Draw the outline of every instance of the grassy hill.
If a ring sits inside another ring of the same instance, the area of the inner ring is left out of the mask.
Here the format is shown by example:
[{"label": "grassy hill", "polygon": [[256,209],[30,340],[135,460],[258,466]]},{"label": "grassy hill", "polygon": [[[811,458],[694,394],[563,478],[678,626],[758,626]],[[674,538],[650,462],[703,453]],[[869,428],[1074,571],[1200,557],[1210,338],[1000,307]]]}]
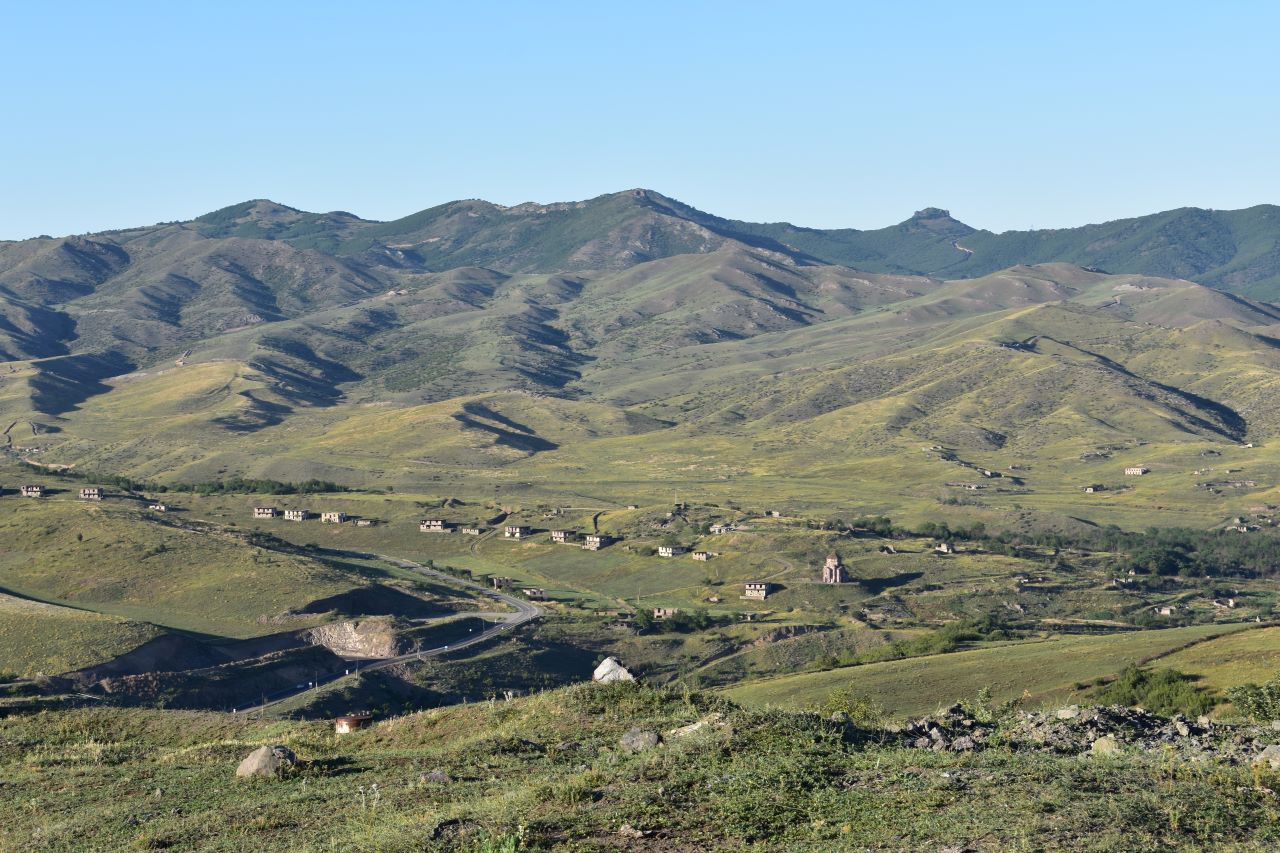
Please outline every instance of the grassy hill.
[{"label": "grassy hill", "polygon": [[130,651],[161,634],[161,629],[151,624],[131,621],[88,610],[53,605],[0,593],[0,660],[8,673],[21,676],[50,675],[72,671],[103,662]]},{"label": "grassy hill", "polygon": [[[1234,636],[1241,626],[1196,626],[1098,637],[1080,636],[1054,637],[945,654],[752,681],[725,691],[736,702],[798,710],[817,707],[835,691],[847,688],[873,701],[895,717],[930,714],[936,709],[977,695],[980,690],[988,689],[996,702],[1022,699],[1035,704],[1087,702],[1086,684],[1117,672],[1127,663],[1159,659],[1159,666],[1173,666],[1194,655],[1220,661],[1222,649],[1214,643],[1265,642],[1262,632]],[[1180,652],[1175,652],[1184,646],[1224,635],[1229,636]]]},{"label": "grassy hill", "polygon": [[[223,332],[181,351],[157,345],[146,358],[174,356],[139,368],[125,353],[64,355],[11,362],[0,374],[0,413],[11,449],[58,463],[117,470],[162,482],[200,481],[236,474],[421,490],[442,482],[473,498],[554,492],[622,504],[679,492],[719,501],[767,500],[781,481],[803,507],[837,507],[853,487],[870,512],[900,505],[922,515],[982,470],[1027,470],[965,496],[997,522],[1019,506],[1101,520],[1099,502],[1125,524],[1165,515],[1210,524],[1267,502],[1277,483],[1269,440],[1280,425],[1273,401],[1279,360],[1272,335],[1280,309],[1184,281],[1102,274],[1063,264],[1017,267],[979,278],[944,280],[858,273],[755,248],[727,246],[638,264],[625,270],[554,275],[507,274],[471,269],[412,277],[406,287],[303,314],[294,302],[275,319]],[[1246,462],[1245,476],[1217,478],[1246,486],[1200,489],[1207,460]],[[1130,463],[1189,478],[1183,482],[1156,475],[1139,485],[1114,479]],[[1084,498],[1082,488],[1095,482],[1114,486],[1105,498]]]}]

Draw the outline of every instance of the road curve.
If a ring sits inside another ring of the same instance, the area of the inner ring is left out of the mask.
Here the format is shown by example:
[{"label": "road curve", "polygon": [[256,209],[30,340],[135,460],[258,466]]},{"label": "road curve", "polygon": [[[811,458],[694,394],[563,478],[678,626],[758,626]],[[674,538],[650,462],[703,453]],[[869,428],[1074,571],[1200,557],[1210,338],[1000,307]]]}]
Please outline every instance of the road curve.
[{"label": "road curve", "polygon": [[[301,687],[291,688],[268,695],[263,703],[239,710],[246,713],[261,712],[308,691],[360,673],[383,669],[402,663],[434,657],[474,646],[511,629],[538,619],[544,610],[532,602],[502,593],[479,584],[411,561],[375,553],[377,558],[402,568],[426,575],[451,585],[479,592],[514,608],[515,612],[504,616],[490,627],[467,639],[432,649],[418,651],[400,656],[378,660],[357,668],[354,672],[344,671],[324,675]],[[363,552],[345,551],[352,556],[369,556]]]}]

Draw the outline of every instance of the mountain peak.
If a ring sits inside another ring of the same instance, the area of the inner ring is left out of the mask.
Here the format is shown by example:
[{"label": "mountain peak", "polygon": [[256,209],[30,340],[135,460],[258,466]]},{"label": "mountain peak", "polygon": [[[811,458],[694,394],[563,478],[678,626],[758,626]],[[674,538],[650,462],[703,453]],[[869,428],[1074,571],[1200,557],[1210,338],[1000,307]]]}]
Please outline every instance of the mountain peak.
[{"label": "mountain peak", "polygon": [[944,219],[951,219],[951,214],[949,210],[935,207],[926,207],[914,213],[912,219],[917,220]]}]

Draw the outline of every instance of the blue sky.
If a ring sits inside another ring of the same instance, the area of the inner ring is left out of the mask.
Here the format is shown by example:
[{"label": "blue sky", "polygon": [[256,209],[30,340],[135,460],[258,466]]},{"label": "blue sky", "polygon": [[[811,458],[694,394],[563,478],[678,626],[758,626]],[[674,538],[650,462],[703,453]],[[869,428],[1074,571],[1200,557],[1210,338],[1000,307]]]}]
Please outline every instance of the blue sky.
[{"label": "blue sky", "polygon": [[4,85],[0,151],[0,238],[72,233],[184,218],[257,196],[311,210],[345,209],[372,219],[395,218],[451,199],[481,197],[500,203],[578,199],[643,185],[722,216],[824,227],[881,227],[927,205],[944,206],[969,224],[998,230],[1082,224],[1186,205],[1225,208],[1280,201],[1280,66],[1273,58],[1280,8],[1270,3],[720,3],[253,3],[224,0],[218,3],[0,4],[0,79]]}]

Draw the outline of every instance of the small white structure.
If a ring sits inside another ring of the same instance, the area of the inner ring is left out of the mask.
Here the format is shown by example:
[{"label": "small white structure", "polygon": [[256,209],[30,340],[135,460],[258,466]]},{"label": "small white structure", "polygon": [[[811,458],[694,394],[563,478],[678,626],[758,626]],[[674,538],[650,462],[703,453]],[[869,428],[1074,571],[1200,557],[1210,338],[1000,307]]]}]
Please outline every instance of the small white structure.
[{"label": "small white structure", "polygon": [[766,582],[747,582],[744,586],[744,593],[743,598],[757,600],[765,600],[770,592],[770,584]]},{"label": "small white structure", "polygon": [[685,553],[686,549],[682,546],[676,545],[660,545],[657,550],[658,555],[661,557],[673,557]]},{"label": "small white structure", "polygon": [[728,524],[717,524],[719,523],[710,525],[709,532],[714,535],[722,535],[731,532],[734,528]]},{"label": "small white structure", "polygon": [[465,535],[478,536],[482,535],[483,531],[480,527],[470,526],[461,528],[461,532]]},{"label": "small white structure", "polygon": [[307,520],[310,516],[310,511],[303,509],[286,509],[284,512],[284,519],[286,520],[299,522]]},{"label": "small white structure", "polygon": [[97,487],[87,487],[79,489],[79,498],[82,500],[94,500],[101,501],[103,496],[101,488]]},{"label": "small white structure", "polygon": [[530,535],[531,531],[530,527],[523,525],[508,525],[504,527],[504,538],[521,539]]},{"label": "small white structure", "polygon": [[20,488],[21,496],[33,498],[41,498],[45,496],[46,491],[44,485],[25,485]]},{"label": "small white structure", "polygon": [[662,607],[657,607],[652,609],[652,617],[656,620],[664,620],[672,617],[676,615],[680,612],[678,608]]},{"label": "small white structure", "polygon": [[955,550],[953,546],[948,542],[943,541],[933,548],[935,554],[943,555],[948,554],[953,554]]},{"label": "small white structure", "polygon": [[169,508],[165,503],[153,503],[147,508],[151,511],[162,513],[168,512]]},{"label": "small white structure", "polygon": [[631,682],[635,680],[631,673],[621,665],[617,658],[611,656],[606,658],[602,663],[597,666],[593,673],[593,681],[601,683],[608,683],[624,681]]},{"label": "small white structure", "polygon": [[321,513],[321,519],[322,523],[333,523],[340,524],[347,521],[347,516],[345,512],[329,511]]},{"label": "small white structure", "polygon": [[1141,466],[1132,466],[1124,468],[1124,476],[1142,476],[1149,472],[1148,468]]},{"label": "small white structure", "polygon": [[266,506],[259,506],[254,508],[252,516],[256,519],[271,519],[279,516],[280,512],[277,508]]},{"label": "small white structure", "polygon": [[704,551],[694,551],[692,554],[692,558],[696,561],[708,561],[711,556],[710,552]]},{"label": "small white structure", "polygon": [[377,521],[371,518],[357,518],[354,524],[358,527],[371,527],[376,525]]},{"label": "small white structure", "polygon": [[584,537],[583,549],[591,551],[597,551],[611,543],[611,539],[609,536],[602,534],[589,534]]},{"label": "small white structure", "polygon": [[559,544],[564,544],[572,542],[576,535],[573,531],[565,530],[551,530],[551,537],[553,542]]},{"label": "small white structure", "polygon": [[420,522],[419,529],[422,532],[447,532],[449,529],[447,522],[442,519],[434,518],[436,519],[425,519]]}]

